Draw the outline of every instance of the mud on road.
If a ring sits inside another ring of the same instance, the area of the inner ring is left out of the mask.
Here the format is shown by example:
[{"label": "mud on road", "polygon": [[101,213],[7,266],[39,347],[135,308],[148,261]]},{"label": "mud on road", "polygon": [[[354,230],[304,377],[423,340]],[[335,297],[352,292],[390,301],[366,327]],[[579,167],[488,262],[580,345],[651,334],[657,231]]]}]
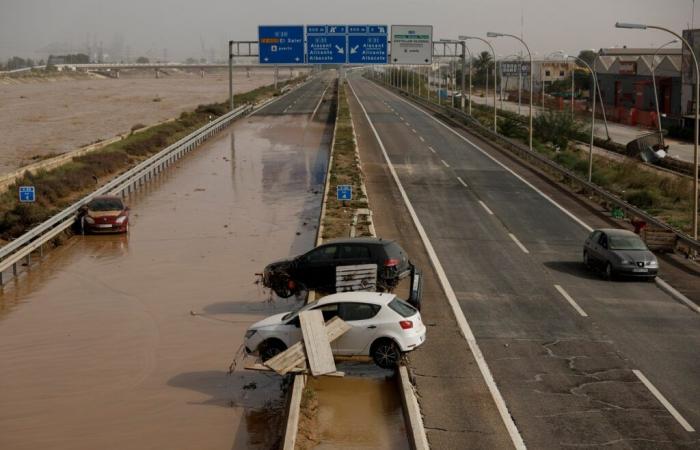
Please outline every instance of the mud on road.
[{"label": "mud on road", "polygon": [[180,161],[149,186],[127,200],[132,208],[130,236],[89,236],[72,238],[0,293],[0,449],[271,448],[276,438],[269,430],[280,400],[279,377],[241,371],[228,375],[228,366],[249,324],[271,314],[296,307],[296,299],[268,301],[270,295],[254,283],[254,275],[269,261],[313,247],[328,154],[329,126],[300,116],[248,117]]}]

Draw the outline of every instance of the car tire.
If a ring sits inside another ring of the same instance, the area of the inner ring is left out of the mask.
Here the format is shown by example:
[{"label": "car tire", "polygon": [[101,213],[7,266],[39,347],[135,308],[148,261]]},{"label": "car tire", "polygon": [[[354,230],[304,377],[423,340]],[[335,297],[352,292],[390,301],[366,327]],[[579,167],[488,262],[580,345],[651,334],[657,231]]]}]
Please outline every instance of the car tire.
[{"label": "car tire", "polygon": [[384,369],[392,369],[396,367],[401,357],[401,353],[396,343],[390,339],[381,339],[372,344],[370,353],[376,365]]},{"label": "car tire", "polygon": [[259,348],[259,354],[262,361],[264,362],[270,359],[286,350],[287,346],[281,341],[277,339],[270,339],[262,343]]},{"label": "car tire", "polygon": [[615,275],[611,264],[608,262],[605,267],[605,278],[610,281],[614,279]]}]

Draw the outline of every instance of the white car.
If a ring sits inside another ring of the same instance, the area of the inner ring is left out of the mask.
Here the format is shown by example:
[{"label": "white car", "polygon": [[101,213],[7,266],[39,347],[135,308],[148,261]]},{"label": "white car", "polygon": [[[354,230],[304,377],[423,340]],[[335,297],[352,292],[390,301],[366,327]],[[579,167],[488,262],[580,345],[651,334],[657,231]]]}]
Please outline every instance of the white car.
[{"label": "white car", "polygon": [[425,341],[426,329],[417,310],[406,302],[389,293],[361,292],[345,292],[326,296],[295,311],[273,315],[250,326],[245,335],[245,347],[248,354],[259,354],[264,361],[283,351],[302,339],[302,334],[298,314],[306,310],[322,310],[325,322],[337,315],[350,325],[351,329],[330,344],[335,355],[369,355],[381,368],[390,368],[395,366],[403,353],[415,349]]}]

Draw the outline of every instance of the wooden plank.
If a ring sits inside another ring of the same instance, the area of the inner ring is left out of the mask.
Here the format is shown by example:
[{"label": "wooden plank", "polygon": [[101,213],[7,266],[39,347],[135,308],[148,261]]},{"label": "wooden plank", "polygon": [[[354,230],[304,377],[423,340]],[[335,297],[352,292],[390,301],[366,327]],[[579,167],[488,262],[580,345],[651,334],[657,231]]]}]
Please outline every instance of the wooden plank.
[{"label": "wooden plank", "polygon": [[307,361],[312,375],[317,376],[336,371],[332,351],[325,330],[325,325],[322,312],[319,310],[309,310],[299,314]]},{"label": "wooden plank", "polygon": [[[283,375],[293,370],[300,365],[305,363],[306,356],[302,342],[297,342],[285,351],[277,355],[264,363],[264,365],[270,368],[279,374]],[[325,324],[325,328],[327,336],[329,342],[332,342],[350,329],[348,324],[338,317],[334,317]]]}]

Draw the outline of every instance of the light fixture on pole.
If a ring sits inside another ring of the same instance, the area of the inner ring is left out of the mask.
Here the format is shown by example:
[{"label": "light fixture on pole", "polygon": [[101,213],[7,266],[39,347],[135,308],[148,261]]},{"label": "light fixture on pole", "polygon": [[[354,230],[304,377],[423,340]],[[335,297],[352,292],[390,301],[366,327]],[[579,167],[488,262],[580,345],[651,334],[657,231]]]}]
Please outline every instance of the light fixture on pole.
[{"label": "light fixture on pole", "polygon": [[[494,70],[494,93],[493,97],[494,101],[494,116],[493,120],[494,132],[498,133],[497,124],[497,104],[496,83],[497,79],[496,72],[496,55],[495,50],[489,41],[479,37],[473,36],[465,36],[461,35],[457,38],[461,41],[465,41],[471,39],[478,40],[485,43],[491,50],[493,56]],[[488,66],[486,69],[488,73]],[[485,87],[488,89],[488,86]]]},{"label": "light fixture on pole", "polygon": [[694,120],[695,124],[694,129],[694,151],[693,174],[693,192],[692,229],[692,235],[694,240],[698,240],[698,137],[700,121],[700,68],[698,64],[697,58],[691,46],[682,36],[671,30],[660,26],[630,23],[626,23],[616,22],[615,28],[632,29],[639,29],[643,30],[650,29],[654,29],[664,31],[670,33],[682,42],[687,47],[688,51],[692,58],[695,69],[695,83]]},{"label": "light fixture on pole", "polygon": [[532,54],[529,48],[523,39],[515,35],[503,33],[493,32],[488,32],[487,37],[495,38],[498,37],[510,37],[515,39],[521,42],[524,46],[528,53],[530,62],[530,68],[529,79],[530,83],[529,102],[529,148],[532,152],[533,147],[532,143],[533,139],[533,61]]}]

